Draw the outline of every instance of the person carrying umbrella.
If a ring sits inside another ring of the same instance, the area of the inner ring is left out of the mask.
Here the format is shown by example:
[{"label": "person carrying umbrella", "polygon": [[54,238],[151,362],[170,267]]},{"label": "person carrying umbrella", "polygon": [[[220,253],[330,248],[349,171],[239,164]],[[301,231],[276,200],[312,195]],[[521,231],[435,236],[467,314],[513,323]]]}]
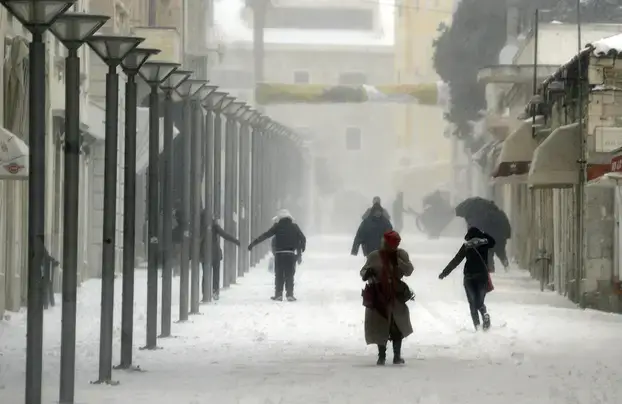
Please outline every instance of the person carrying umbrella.
[{"label": "person carrying umbrella", "polygon": [[444,279],[466,258],[463,274],[464,278],[463,283],[469,306],[471,316],[476,332],[480,327],[480,315],[481,313],[484,330],[488,330],[491,324],[490,319],[485,303],[486,294],[493,289],[486,258],[489,250],[495,246],[495,239],[479,229],[475,227],[470,227],[465,236],[465,241],[455,256],[447,265],[439,275],[439,279]]},{"label": "person carrying umbrella", "polygon": [[468,227],[475,227],[492,236],[495,240],[495,246],[488,250],[488,265],[490,272],[494,272],[494,255],[496,255],[502,263],[507,271],[509,264],[506,249],[507,242],[511,237],[512,230],[510,222],[506,214],[492,201],[479,197],[472,198],[468,198],[456,206],[455,210],[456,216],[464,218]]}]

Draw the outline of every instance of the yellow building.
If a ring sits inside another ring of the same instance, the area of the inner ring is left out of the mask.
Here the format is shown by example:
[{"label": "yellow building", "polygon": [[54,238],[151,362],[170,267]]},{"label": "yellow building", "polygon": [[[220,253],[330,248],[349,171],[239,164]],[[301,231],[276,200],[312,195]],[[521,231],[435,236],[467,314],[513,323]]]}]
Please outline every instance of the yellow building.
[{"label": "yellow building", "polygon": [[[448,186],[452,173],[451,163],[452,157],[452,145],[450,139],[444,135],[446,124],[443,118],[443,106],[410,105],[397,106],[396,128],[397,132],[396,147],[400,152],[399,164],[395,175],[396,187],[406,192],[407,199],[412,204],[429,191]],[[401,84],[414,83],[435,82],[440,80],[434,69],[433,62],[433,41],[438,35],[439,24],[450,22],[456,0],[395,0],[395,56],[396,82]]]}]

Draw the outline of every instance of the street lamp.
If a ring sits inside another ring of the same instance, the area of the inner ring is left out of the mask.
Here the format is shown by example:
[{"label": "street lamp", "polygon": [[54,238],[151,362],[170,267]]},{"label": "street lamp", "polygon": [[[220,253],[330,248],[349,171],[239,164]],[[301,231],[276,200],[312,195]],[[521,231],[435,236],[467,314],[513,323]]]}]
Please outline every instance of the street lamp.
[{"label": "street lamp", "polygon": [[87,42],[90,47],[108,67],[106,78],[105,148],[104,187],[103,216],[102,258],[101,274],[102,278],[100,339],[99,376],[98,383],[112,383],[112,349],[113,327],[114,292],[115,258],[117,183],[117,172],[118,118],[119,86],[117,69],[125,57],[145,39],[143,37],[96,35],[90,37]]},{"label": "street lamp", "polygon": [[27,334],[25,400],[27,404],[41,404],[43,317],[42,286],[41,272],[44,250],[45,216],[45,164],[46,110],[46,53],[43,35],[59,16],[65,12],[74,4],[76,0],[41,0],[36,2],[27,0],[4,0],[0,3],[32,34],[29,50],[29,165],[30,169],[28,187],[28,293]]},{"label": "street lamp", "polygon": [[[238,133],[237,115],[240,110],[245,104],[244,102],[234,101],[227,106],[223,111],[226,117],[225,140],[225,190],[224,221],[225,231],[236,237],[237,232],[234,220],[234,215],[237,210],[237,159],[238,151],[236,146]],[[236,259],[234,246],[229,243],[225,243],[224,247],[223,286],[228,288],[231,283],[235,283],[236,273]]]},{"label": "street lamp", "polygon": [[[260,124],[263,118],[260,112],[255,111],[254,117],[251,121],[252,130],[251,139],[251,186],[250,207],[250,235],[253,240],[260,234],[259,227],[261,212],[261,183],[260,185],[261,177],[259,173],[260,165],[260,139],[262,128]],[[256,266],[257,260],[257,252],[254,248],[250,254],[250,267]]]},{"label": "street lamp", "polygon": [[[211,106],[214,116],[213,128],[214,138],[213,156],[214,162],[214,170],[213,177],[214,179],[212,199],[213,203],[213,220],[220,220],[222,216],[222,203],[221,199],[222,193],[222,139],[223,135],[222,118],[222,112],[235,98],[229,97],[227,92],[217,92],[213,95],[214,99]],[[220,260],[214,260],[217,264],[212,273],[213,296],[217,301],[219,297],[221,270]]]},{"label": "street lamp", "polygon": [[[245,106],[241,111],[241,121],[239,151],[240,155],[239,170],[239,206],[239,237],[241,246],[247,246],[250,242],[250,230],[249,207],[251,187],[250,159],[251,139],[251,119],[254,117],[256,112],[249,106]],[[248,271],[249,265],[249,253],[247,248],[242,247],[238,249],[238,273],[241,277]]]},{"label": "street lamp", "polygon": [[147,288],[146,345],[143,349],[153,350],[157,348],[157,324],[158,288],[159,234],[159,145],[159,87],[164,80],[181,66],[180,64],[164,62],[145,62],[139,70],[139,74],[150,87],[149,104],[149,132],[148,167],[148,200],[147,204],[148,216],[148,263]]},{"label": "street lamp", "polygon": [[173,248],[172,236],[173,226],[173,174],[174,170],[173,131],[174,126],[172,113],[173,105],[173,93],[180,85],[192,75],[192,71],[176,70],[163,81],[160,86],[164,93],[164,150],[163,154],[164,164],[162,187],[163,213],[162,222],[162,256],[163,262],[162,266],[161,325],[161,337],[170,337],[171,333],[172,280]]},{"label": "street lamp", "polygon": [[136,206],[136,143],[137,121],[137,87],[136,78],[142,65],[152,56],[160,53],[159,49],[141,48],[134,48],[123,60],[122,67],[127,77],[125,88],[125,156],[124,189],[123,242],[123,269],[121,337],[121,357],[118,369],[130,369],[132,365],[133,332],[134,280],[135,256],[135,228]]},{"label": "street lamp", "polygon": [[92,35],[108,21],[109,17],[100,15],[92,15],[81,13],[68,13],[58,17],[50,27],[50,31],[64,44],[68,51],[65,61],[65,135],[64,200],[63,271],[62,284],[63,294],[61,344],[60,385],[59,397],[60,403],[74,403],[75,381],[76,306],[78,260],[78,241],[79,217],[76,213],[79,209],[80,142],[80,59],[77,53],[88,37]]},{"label": "street lamp", "polygon": [[203,114],[201,105],[204,88],[207,84],[207,80],[194,80],[190,83],[195,85],[197,89],[192,97],[192,138],[191,142],[192,152],[191,181],[190,198],[192,204],[191,209],[191,218],[192,222],[190,255],[191,259],[191,276],[190,299],[190,314],[199,314],[200,300],[200,285],[201,253],[200,249],[201,243],[201,190],[203,137]]},{"label": "street lamp", "polygon": [[204,127],[205,132],[204,149],[204,169],[205,185],[204,190],[205,210],[204,221],[201,226],[207,236],[203,238],[204,263],[203,272],[202,293],[203,297],[202,302],[210,302],[213,298],[213,271],[212,262],[214,251],[212,251],[212,241],[214,210],[214,204],[213,200],[214,186],[214,107],[225,97],[226,93],[216,91],[218,87],[214,86],[206,85],[203,91],[202,104],[206,111]]},{"label": "street lamp", "polygon": [[180,223],[183,236],[181,252],[180,275],[180,314],[179,322],[188,321],[188,311],[189,268],[191,251],[190,224],[193,219],[191,215],[191,197],[192,159],[193,141],[194,120],[193,112],[192,97],[205,85],[205,81],[192,79],[184,81],[177,89],[177,92],[183,100],[183,127],[181,132],[183,145],[183,159],[182,206],[183,216]]}]

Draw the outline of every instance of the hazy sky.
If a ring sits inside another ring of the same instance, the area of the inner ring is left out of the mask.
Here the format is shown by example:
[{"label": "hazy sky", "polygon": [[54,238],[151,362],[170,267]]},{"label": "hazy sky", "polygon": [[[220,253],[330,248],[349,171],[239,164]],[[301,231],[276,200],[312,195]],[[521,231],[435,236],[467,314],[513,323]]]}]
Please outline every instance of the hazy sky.
[{"label": "hazy sky", "polygon": [[[284,30],[268,30],[266,33],[266,42],[284,42],[321,43],[325,42],[330,43],[373,43],[390,45],[393,44],[394,33],[393,30],[394,24],[393,19],[395,8],[394,0],[378,0],[380,6],[381,16],[385,33],[385,37],[381,39],[375,39],[363,34],[349,33],[340,34],[337,40],[334,32],[327,32],[326,35],[319,35],[316,33],[308,35],[303,34],[292,36],[291,31],[287,32]],[[252,34],[239,17],[241,11],[244,6],[244,0],[217,0],[215,3],[215,20],[221,35],[226,42],[229,41],[252,40]],[[374,0],[355,0],[363,3],[374,2]]]}]

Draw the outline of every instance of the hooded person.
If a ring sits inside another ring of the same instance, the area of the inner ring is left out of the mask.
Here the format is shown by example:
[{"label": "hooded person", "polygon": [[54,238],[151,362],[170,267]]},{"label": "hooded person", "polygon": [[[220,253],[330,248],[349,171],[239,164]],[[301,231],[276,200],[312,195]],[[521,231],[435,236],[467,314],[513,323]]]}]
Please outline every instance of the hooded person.
[{"label": "hooded person", "polygon": [[362,220],[364,220],[371,215],[374,210],[375,210],[379,205],[382,210],[382,214],[386,219],[390,221],[391,217],[388,211],[383,207],[382,208],[381,200],[379,196],[375,196],[372,200],[372,206],[366,210],[362,216]]},{"label": "hooded person", "polygon": [[463,273],[463,283],[468,303],[473,324],[475,329],[479,331],[480,325],[480,316],[481,314],[484,331],[490,329],[490,316],[485,305],[485,295],[493,289],[488,267],[487,259],[489,250],[495,247],[495,242],[494,238],[475,227],[470,227],[465,236],[465,241],[455,256],[440,274],[439,279],[444,279],[466,258]]},{"label": "hooded person", "polygon": [[414,269],[407,252],[399,247],[401,239],[398,233],[394,231],[388,231],[383,236],[383,242],[379,250],[374,251],[367,255],[366,262],[360,272],[362,280],[368,282],[362,294],[365,308],[365,340],[368,345],[374,344],[378,346],[378,365],[384,365],[386,361],[386,350],[388,340],[392,341],[394,357],[393,355],[393,364],[405,364],[401,354],[402,340],[413,332],[409,311],[406,302],[413,298],[413,294],[401,278],[412,275]]},{"label": "hooded person", "polygon": [[358,255],[359,248],[362,248],[364,255],[366,256],[373,251],[377,250],[380,248],[383,236],[387,231],[393,230],[393,226],[387,217],[383,213],[383,209],[381,205],[377,204],[372,206],[370,214],[361,222],[354,239],[351,254],[355,256]]},{"label": "hooded person", "polygon": [[[211,226],[206,228],[202,225],[201,240],[201,254],[203,266],[203,275],[202,284],[205,285],[209,280],[206,271],[208,267],[207,258],[207,253],[204,249],[204,245],[203,240],[206,235],[211,233],[211,250],[212,280],[213,296],[214,300],[219,300],[220,280],[220,263],[223,258],[223,254],[220,241],[221,238],[238,246],[240,246],[240,241],[228,233],[220,226],[218,219],[212,218]],[[201,223],[206,223],[204,220],[205,210],[203,210],[201,214]],[[207,301],[206,296],[204,296],[202,301]],[[207,290],[204,286],[202,290]]]},{"label": "hooded person", "polygon": [[277,301],[283,301],[283,292],[284,286],[286,291],[286,297],[288,301],[295,301],[294,292],[294,280],[296,265],[297,262],[306,248],[306,237],[300,228],[294,221],[289,211],[283,209],[278,212],[277,217],[278,219],[269,230],[262,234],[252,241],[248,247],[249,251],[258,244],[272,237],[272,248],[275,259],[275,291],[274,295],[271,299]]}]

